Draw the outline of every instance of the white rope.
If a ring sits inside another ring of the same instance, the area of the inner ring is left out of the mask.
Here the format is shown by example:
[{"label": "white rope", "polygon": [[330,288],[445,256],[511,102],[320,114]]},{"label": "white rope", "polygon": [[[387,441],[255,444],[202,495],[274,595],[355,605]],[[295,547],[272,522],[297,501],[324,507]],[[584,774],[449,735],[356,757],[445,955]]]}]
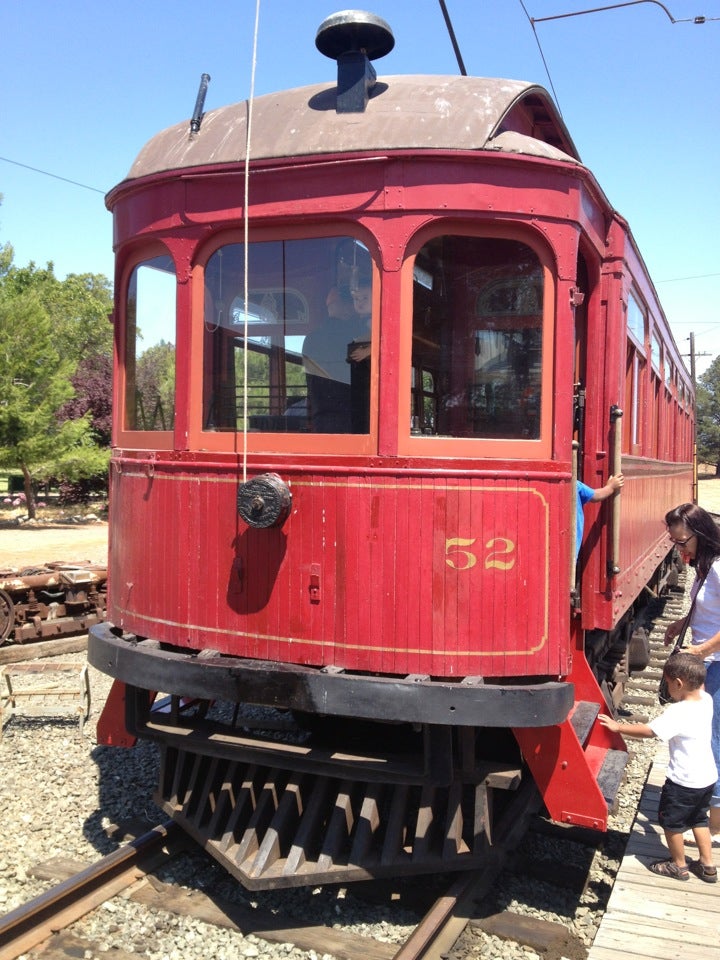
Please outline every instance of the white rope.
[{"label": "white rope", "polygon": [[256,4],[251,71],[250,91],[248,99],[244,183],[244,323],[243,344],[244,348],[243,425],[243,483],[247,480],[248,406],[248,336],[249,294],[248,277],[249,255],[249,180],[252,118],[257,57],[257,45],[259,22],[260,0],[256,0]]}]

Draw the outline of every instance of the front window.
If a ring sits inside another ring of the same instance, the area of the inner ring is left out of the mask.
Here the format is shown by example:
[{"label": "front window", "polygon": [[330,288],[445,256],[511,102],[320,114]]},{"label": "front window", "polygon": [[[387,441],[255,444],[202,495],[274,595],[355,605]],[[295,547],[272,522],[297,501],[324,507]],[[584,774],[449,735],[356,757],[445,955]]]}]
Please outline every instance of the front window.
[{"label": "front window", "polygon": [[135,266],[131,273],[127,289],[125,363],[125,429],[135,431],[171,431],[174,425],[175,415],[175,344],[176,279],[173,261],[168,254],[146,260]]},{"label": "front window", "polygon": [[350,237],[325,237],[251,243],[246,257],[243,243],[222,246],[209,258],[205,271],[205,310],[203,404],[203,429],[207,431],[238,431],[282,433],[369,433],[372,294],[372,266],[367,247]]},{"label": "front window", "polygon": [[410,429],[412,435],[462,438],[533,439],[540,438],[543,340],[543,270],[537,254],[527,245],[514,240],[449,235],[433,238],[419,251],[414,265],[413,322]]}]

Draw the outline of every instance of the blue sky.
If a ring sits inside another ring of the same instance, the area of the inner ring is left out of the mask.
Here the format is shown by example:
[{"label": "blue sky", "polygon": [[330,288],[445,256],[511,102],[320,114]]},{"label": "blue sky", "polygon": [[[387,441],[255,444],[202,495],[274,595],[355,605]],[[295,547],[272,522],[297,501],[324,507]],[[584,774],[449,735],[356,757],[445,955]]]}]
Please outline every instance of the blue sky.
[{"label": "blue sky", "polygon": [[[79,0],[0,0],[0,88],[3,92],[0,119],[0,242],[13,244],[16,264],[54,262],[57,276],[88,271],[113,275],[111,218],[102,195],[125,176],[142,145],[158,130],[191,117],[201,73],[211,74],[205,110],[246,98],[250,90],[256,0],[125,0],[117,4]],[[446,0],[468,74],[531,80],[551,88],[583,161],[592,169],[612,204],[629,222],[655,283],[682,353],[688,353],[690,331],[695,332],[698,375],[720,351],[720,264],[717,225],[720,221],[720,110],[720,0],[662,0],[675,20],[703,15],[719,19],[701,24],[673,23],[658,3],[645,2],[619,9],[535,25],[552,83],[521,0]],[[329,0],[260,0],[255,93],[334,80],[334,65],[314,48],[317,27],[328,15],[351,5]],[[437,0],[373,0],[361,5],[387,20],[395,34],[395,50],[375,65],[379,74],[413,73],[456,74],[458,67]],[[603,5],[609,0],[523,0],[529,17],[539,18]],[[80,187],[28,170],[21,163],[85,185]]]}]

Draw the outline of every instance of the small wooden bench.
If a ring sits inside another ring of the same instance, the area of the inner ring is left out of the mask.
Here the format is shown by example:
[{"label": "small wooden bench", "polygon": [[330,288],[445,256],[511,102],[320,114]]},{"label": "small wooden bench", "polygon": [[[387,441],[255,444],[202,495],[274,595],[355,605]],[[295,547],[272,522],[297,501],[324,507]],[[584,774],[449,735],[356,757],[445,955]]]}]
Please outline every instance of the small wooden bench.
[{"label": "small wooden bench", "polygon": [[[11,716],[16,713],[28,716],[58,716],[69,715],[78,716],[81,736],[90,711],[90,689],[87,663],[61,663],[45,661],[35,661],[4,665],[0,670],[0,678],[4,679],[5,689],[0,690],[0,706],[2,714],[0,725],[0,741],[7,707]],[[39,682],[29,684],[24,681],[26,677]],[[20,683],[12,683],[15,678]]]}]

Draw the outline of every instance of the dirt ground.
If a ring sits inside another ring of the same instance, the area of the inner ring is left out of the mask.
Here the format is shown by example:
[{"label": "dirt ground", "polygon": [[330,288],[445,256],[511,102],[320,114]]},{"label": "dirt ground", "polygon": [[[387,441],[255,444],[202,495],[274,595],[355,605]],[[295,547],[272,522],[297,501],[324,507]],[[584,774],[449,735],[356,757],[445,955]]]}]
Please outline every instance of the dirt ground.
[{"label": "dirt ground", "polygon": [[[107,522],[96,522],[53,525],[18,526],[5,524],[0,525],[0,568],[38,565],[52,561],[107,563],[108,529]],[[720,477],[699,480],[698,500],[701,506],[713,513],[720,514]]]},{"label": "dirt ground", "polygon": [[108,548],[108,526],[106,522],[95,522],[54,525],[39,524],[31,526],[0,525],[0,568],[21,568],[56,561],[106,564]]},{"label": "dirt ground", "polygon": [[698,504],[713,514],[720,514],[720,478],[713,477],[706,479],[700,479],[698,485]]}]

